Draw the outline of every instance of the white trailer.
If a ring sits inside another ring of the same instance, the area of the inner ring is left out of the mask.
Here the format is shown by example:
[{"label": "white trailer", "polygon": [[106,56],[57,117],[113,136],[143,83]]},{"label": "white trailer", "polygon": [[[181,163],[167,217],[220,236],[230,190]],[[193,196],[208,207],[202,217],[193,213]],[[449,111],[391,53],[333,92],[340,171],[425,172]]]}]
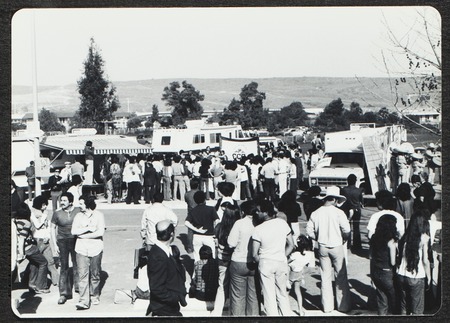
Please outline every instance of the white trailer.
[{"label": "white trailer", "polygon": [[232,139],[241,139],[246,137],[240,125],[229,125],[221,126],[216,123],[212,124],[207,124],[202,120],[190,120],[186,122],[184,127],[168,128],[162,128],[154,129],[152,141],[152,151],[155,153],[177,153],[181,150],[188,151],[198,151],[206,149],[208,147],[213,150],[216,149],[220,149],[221,137]]},{"label": "white trailer", "polygon": [[325,153],[323,162],[319,162],[315,169],[311,171],[309,178],[309,184],[319,186],[324,190],[329,186],[336,186],[343,187],[347,185],[347,177],[351,174],[355,174],[357,178],[357,186],[363,188],[366,195],[371,195],[380,190],[390,188],[390,183],[388,173],[390,157],[390,147],[394,144],[398,145],[406,140],[406,131],[403,126],[398,125],[379,127],[364,127],[359,125],[351,127],[352,130],[330,133],[325,135]]}]

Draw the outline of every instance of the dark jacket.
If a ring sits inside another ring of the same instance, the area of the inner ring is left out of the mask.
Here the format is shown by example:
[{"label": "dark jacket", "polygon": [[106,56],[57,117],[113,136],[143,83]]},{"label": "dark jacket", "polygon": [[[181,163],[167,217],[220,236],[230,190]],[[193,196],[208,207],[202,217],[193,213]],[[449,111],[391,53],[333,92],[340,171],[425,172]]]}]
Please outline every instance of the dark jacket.
[{"label": "dark jacket", "polygon": [[186,294],[185,281],[185,272],[177,263],[174,257],[168,257],[167,255],[159,246],[155,245],[150,249],[148,256],[147,272],[148,272],[150,292],[150,303],[147,310],[147,316],[150,312],[154,315],[159,316],[181,316],[180,309],[180,303],[185,306],[186,304],[185,298]]},{"label": "dark jacket", "polygon": [[146,162],[145,168],[144,175],[143,173],[144,182],[144,186],[151,186],[156,185],[157,181],[157,174],[156,169],[152,166],[154,165],[148,164]]}]

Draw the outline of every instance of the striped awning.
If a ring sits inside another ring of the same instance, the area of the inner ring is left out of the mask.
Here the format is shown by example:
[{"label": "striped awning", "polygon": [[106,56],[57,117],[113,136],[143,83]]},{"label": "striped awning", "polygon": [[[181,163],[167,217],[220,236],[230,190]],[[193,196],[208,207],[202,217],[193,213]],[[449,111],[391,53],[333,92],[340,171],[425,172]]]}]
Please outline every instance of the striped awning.
[{"label": "striped awning", "polygon": [[48,136],[45,141],[41,143],[41,149],[51,149],[64,150],[67,155],[84,155],[84,148],[87,141],[91,141],[94,148],[94,155],[115,154],[129,154],[131,155],[140,153],[145,154],[151,153],[151,148],[147,146],[138,143],[135,137],[131,137],[115,135],[94,135],[86,136],[63,135],[59,136]]}]

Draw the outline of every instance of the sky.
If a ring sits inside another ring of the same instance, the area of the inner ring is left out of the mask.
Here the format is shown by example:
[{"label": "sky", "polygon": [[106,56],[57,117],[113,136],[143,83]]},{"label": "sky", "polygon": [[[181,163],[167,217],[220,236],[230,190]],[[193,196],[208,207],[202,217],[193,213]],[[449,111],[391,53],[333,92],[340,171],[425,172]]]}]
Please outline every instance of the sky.
[{"label": "sky", "polygon": [[392,48],[388,40],[383,17],[389,22],[389,26],[400,35],[405,35],[418,10],[431,12],[437,25],[441,25],[439,13],[430,7],[285,7],[281,8],[159,8],[69,9],[23,9],[15,14],[12,21],[12,85],[32,85],[33,29],[35,37],[37,82],[39,86],[61,86],[75,83],[82,77],[83,63],[87,56],[91,37],[93,37],[105,62],[104,69],[109,80],[113,82],[153,79],[210,78],[254,78],[319,76],[324,77],[382,77],[387,75],[382,63],[381,52]]}]

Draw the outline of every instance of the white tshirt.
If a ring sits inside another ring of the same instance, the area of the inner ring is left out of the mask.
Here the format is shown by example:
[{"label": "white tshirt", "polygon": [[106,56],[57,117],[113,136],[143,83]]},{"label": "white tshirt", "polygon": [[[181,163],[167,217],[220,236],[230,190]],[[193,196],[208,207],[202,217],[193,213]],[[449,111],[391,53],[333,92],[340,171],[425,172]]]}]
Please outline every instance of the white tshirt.
[{"label": "white tshirt", "polygon": [[304,251],[304,255],[303,256],[300,252],[296,251],[291,254],[289,258],[289,264],[288,262],[291,271],[296,272],[302,272],[304,267],[307,265],[314,265],[315,263],[315,259],[314,252],[312,251]]},{"label": "white tshirt", "polygon": [[290,228],[286,221],[278,218],[273,218],[264,222],[256,227],[254,232],[252,236],[253,239],[260,242],[260,248],[259,252],[261,260],[268,259],[277,261],[281,261],[288,262],[285,254],[286,238],[291,232]]}]

